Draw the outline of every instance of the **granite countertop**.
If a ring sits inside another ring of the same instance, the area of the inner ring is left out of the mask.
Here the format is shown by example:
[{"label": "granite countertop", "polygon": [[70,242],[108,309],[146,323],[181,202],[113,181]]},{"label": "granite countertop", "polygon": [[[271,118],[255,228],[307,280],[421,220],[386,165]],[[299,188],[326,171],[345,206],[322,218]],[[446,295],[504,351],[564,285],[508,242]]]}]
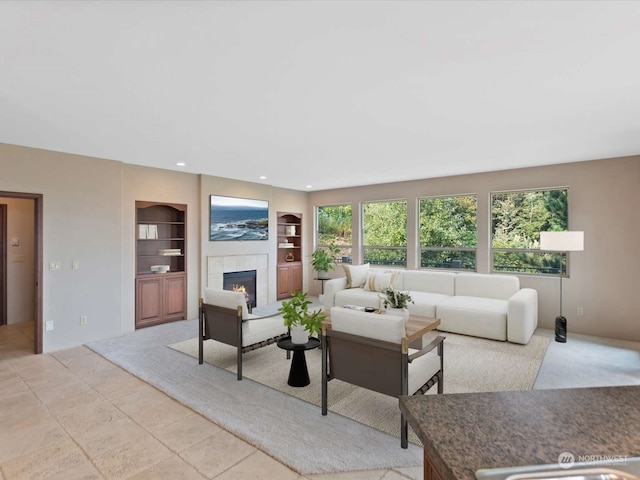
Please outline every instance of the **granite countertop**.
[{"label": "granite countertop", "polygon": [[640,386],[604,387],[522,391],[413,396],[400,398],[400,408],[424,446],[425,452],[444,480],[475,479],[475,471],[481,468],[493,468],[557,463],[559,454],[570,451],[575,457],[584,456],[616,455],[632,457],[640,455]]}]

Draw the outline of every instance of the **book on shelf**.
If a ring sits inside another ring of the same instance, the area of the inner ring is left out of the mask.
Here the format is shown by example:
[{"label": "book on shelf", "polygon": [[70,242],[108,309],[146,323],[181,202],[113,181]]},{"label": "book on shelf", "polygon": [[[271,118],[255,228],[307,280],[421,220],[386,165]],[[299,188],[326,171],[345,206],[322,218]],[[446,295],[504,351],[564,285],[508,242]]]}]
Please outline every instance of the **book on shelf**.
[{"label": "book on shelf", "polygon": [[284,248],[293,248],[296,246],[292,243],[279,243],[279,247]]},{"label": "book on shelf", "polygon": [[151,224],[147,225],[148,230],[147,233],[147,238],[150,239],[158,239],[158,232],[157,225],[154,225]]},{"label": "book on shelf", "polygon": [[138,226],[139,228],[139,233],[138,238],[141,239],[147,239],[148,237],[148,225],[144,224],[142,224]]},{"label": "book on shelf", "polygon": [[158,252],[159,255],[170,256],[181,255],[182,253],[181,249],[177,248],[179,249],[159,249]]}]

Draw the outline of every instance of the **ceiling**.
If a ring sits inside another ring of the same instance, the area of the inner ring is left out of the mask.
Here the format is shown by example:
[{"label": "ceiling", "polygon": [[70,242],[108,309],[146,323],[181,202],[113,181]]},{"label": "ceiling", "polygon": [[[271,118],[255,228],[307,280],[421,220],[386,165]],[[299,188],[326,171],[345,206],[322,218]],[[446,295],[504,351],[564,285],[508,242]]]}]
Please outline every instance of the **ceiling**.
[{"label": "ceiling", "polygon": [[299,190],[317,190],[640,154],[640,1],[523,1],[333,1],[137,1],[0,2],[0,142],[104,158],[135,164],[231,178]]}]

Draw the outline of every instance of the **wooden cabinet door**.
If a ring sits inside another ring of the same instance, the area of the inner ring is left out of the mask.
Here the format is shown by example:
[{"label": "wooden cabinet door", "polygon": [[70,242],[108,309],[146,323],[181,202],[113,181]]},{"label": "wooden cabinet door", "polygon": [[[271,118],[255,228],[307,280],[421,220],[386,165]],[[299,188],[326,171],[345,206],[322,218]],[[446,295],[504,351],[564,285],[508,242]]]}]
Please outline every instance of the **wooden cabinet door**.
[{"label": "wooden cabinet door", "polygon": [[291,293],[297,290],[302,290],[302,281],[303,283],[302,274],[302,264],[297,262],[290,265],[290,289]]},{"label": "wooden cabinet door", "polygon": [[164,277],[164,295],[165,301],[164,312],[164,321],[184,319],[186,315],[185,308],[186,288],[185,275],[178,276]]},{"label": "wooden cabinet door", "polygon": [[285,264],[286,265],[279,265],[277,268],[277,288],[278,286],[277,298],[280,299],[287,298],[291,296],[291,277],[290,266]]},{"label": "wooden cabinet door", "polygon": [[148,324],[152,324],[161,322],[163,317],[163,277],[159,275],[137,280],[136,297],[136,327],[145,326]]}]

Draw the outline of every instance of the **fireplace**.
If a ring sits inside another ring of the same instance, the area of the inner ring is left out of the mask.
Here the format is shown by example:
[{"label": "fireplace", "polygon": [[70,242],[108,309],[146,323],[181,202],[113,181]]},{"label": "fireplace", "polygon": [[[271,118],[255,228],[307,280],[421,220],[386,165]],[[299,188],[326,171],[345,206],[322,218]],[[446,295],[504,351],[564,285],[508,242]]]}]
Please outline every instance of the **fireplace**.
[{"label": "fireplace", "polygon": [[249,311],[256,306],[256,270],[249,270],[245,271],[227,272],[223,273],[223,290],[238,291],[244,293]]}]

